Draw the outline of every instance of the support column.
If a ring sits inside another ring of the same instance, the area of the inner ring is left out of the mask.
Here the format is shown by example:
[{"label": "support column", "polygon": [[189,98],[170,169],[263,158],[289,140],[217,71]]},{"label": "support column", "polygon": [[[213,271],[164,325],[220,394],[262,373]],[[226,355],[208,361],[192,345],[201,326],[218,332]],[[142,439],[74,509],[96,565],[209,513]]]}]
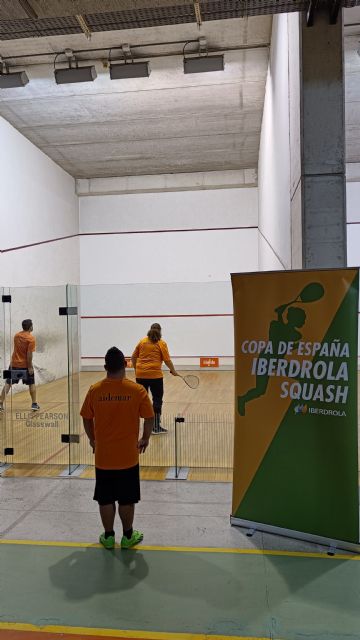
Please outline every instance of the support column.
[{"label": "support column", "polygon": [[346,266],[346,206],[344,94],[343,41],[342,13],[339,14],[337,24],[329,24],[329,12],[324,10],[315,13],[313,26],[307,26],[306,15],[302,15],[300,25],[300,94],[301,114],[300,123],[301,145],[301,206],[297,209],[301,212],[302,242],[302,268],[341,267]]}]

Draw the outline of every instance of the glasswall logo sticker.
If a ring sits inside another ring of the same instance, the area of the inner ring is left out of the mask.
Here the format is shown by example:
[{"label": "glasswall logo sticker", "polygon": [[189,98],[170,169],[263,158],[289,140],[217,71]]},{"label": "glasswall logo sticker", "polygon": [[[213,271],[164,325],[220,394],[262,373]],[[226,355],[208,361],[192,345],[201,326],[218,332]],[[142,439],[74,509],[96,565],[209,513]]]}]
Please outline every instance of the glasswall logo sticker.
[{"label": "glasswall logo sticker", "polygon": [[307,316],[306,311],[295,303],[310,303],[320,300],[324,294],[324,288],[319,282],[312,282],[304,287],[295,299],[274,309],[277,318],[270,322],[268,340],[244,340],[240,346],[240,353],[253,356],[251,363],[251,375],[255,377],[255,385],[237,398],[238,414],[245,416],[246,404],[266,394],[270,377],[283,378],[280,385],[279,398],[304,401],[298,405],[302,408],[294,411],[300,414],[308,401],[325,403],[346,404],[349,392],[348,379],[349,381],[348,362],[350,355],[350,346],[348,342],[341,342],[340,337],[330,342],[304,342],[301,330],[305,323]]},{"label": "glasswall logo sticker", "polygon": [[64,412],[37,412],[35,415],[34,412],[25,412],[17,411],[15,414],[15,419],[19,421],[24,421],[26,427],[35,428],[59,428],[66,421],[68,421],[68,414]]}]

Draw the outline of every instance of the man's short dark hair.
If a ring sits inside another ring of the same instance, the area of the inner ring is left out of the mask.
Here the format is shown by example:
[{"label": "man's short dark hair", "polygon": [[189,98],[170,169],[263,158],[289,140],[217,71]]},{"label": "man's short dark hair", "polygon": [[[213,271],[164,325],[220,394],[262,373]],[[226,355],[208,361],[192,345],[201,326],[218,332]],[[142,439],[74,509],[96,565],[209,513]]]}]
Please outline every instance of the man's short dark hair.
[{"label": "man's short dark hair", "polygon": [[107,352],[105,356],[105,368],[108,373],[117,373],[126,367],[126,361],[123,353],[116,347],[111,347]]},{"label": "man's short dark hair", "polygon": [[24,331],[29,331],[33,324],[31,319],[26,319],[22,321],[22,327]]}]

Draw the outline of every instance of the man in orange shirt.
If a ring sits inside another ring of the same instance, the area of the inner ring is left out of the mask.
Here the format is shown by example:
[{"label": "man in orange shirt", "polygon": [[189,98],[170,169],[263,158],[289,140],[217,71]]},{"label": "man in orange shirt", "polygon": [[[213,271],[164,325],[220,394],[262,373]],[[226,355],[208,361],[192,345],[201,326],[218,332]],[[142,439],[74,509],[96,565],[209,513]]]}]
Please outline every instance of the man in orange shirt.
[{"label": "man in orange shirt", "polygon": [[[94,499],[98,502],[104,533],[100,535],[100,542],[107,550],[115,547],[114,523],[116,510],[114,503],[118,502],[118,509],[123,529],[121,548],[133,547],[143,539],[143,534],[133,529],[135,505],[140,499],[139,462],[139,453],[144,453],[148,445],[154,422],[154,414],[150,400],[143,386],[126,379],[125,372],[126,362],[123,353],[114,346],[106,354],[104,367],[108,376],[90,387],[81,410],[85,431],[95,454],[96,480]],[[140,417],[144,418],[143,436],[139,439]]]},{"label": "man in orange shirt", "polygon": [[[25,319],[22,323],[22,327],[23,331],[16,333],[14,337],[14,348],[11,360],[10,371],[26,370],[26,374],[22,379],[23,384],[28,385],[32,403],[31,410],[38,411],[40,407],[36,400],[36,390],[34,372],[32,359],[36,346],[35,338],[30,334],[33,330],[33,324],[31,319]],[[4,405],[5,397],[12,385],[18,383],[20,379],[13,379],[12,375],[11,378],[8,378],[0,396],[0,411],[4,411]]]},{"label": "man in orange shirt", "polygon": [[157,323],[153,323],[150,328],[146,337],[142,338],[135,348],[132,357],[132,362],[135,372],[136,378],[136,382],[144,386],[147,392],[151,391],[155,416],[154,434],[164,434],[168,431],[161,426],[161,416],[164,390],[163,381],[162,362],[170,369],[170,373],[175,376],[179,376],[171,360],[168,348],[166,342],[162,339],[161,326]]}]

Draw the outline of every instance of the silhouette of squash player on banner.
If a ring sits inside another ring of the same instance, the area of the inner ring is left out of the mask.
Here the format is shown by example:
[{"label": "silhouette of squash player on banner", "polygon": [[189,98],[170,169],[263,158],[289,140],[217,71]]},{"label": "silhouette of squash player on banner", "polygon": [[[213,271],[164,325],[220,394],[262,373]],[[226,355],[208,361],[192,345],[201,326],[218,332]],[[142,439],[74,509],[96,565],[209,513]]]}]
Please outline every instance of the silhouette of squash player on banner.
[{"label": "silhouette of squash player on banner", "polygon": [[[299,330],[304,324],[306,319],[306,313],[302,308],[290,306],[297,302],[308,303],[316,301],[322,298],[324,294],[324,287],[319,283],[314,282],[306,285],[295,299],[278,307],[274,310],[277,315],[277,320],[271,321],[269,329],[269,340],[272,344],[272,353],[264,354],[265,348],[259,355],[263,358],[268,360],[279,355],[278,351],[280,342],[293,342],[295,349],[302,336]],[[241,416],[245,415],[245,404],[265,394],[269,380],[269,375],[266,373],[261,375],[256,374],[256,386],[248,391],[243,395],[238,397],[238,412]],[[286,320],[284,318],[284,312],[288,309]]]}]

